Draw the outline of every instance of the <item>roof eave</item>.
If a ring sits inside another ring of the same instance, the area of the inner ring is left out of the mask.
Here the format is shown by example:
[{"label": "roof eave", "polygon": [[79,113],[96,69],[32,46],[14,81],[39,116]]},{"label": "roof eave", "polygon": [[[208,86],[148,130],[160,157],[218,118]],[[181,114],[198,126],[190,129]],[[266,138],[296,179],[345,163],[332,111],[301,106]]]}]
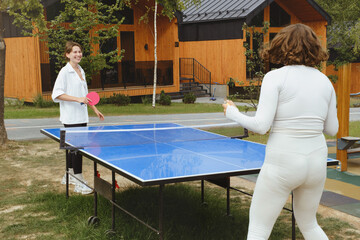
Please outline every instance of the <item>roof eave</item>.
[{"label": "roof eave", "polygon": [[214,19],[198,20],[186,22],[182,22],[180,23],[179,21],[179,24],[185,25],[186,24],[203,23],[208,22],[217,22],[231,20],[244,20],[245,22],[245,18],[243,17],[232,17],[234,18],[230,18]]},{"label": "roof eave", "polygon": [[308,3],[317,11],[324,17],[328,24],[329,25],[330,25],[332,20],[330,15],[315,2],[316,1],[311,0],[307,0]]}]

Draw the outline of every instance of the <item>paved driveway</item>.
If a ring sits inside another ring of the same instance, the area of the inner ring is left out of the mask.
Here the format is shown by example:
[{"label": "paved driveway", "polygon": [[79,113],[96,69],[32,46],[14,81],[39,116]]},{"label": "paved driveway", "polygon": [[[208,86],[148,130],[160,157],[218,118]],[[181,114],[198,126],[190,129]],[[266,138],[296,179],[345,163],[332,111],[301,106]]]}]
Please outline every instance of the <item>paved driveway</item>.
[{"label": "paved driveway", "polygon": [[[138,115],[116,116],[105,116],[105,121],[101,122],[96,118],[90,118],[89,126],[106,125],[142,124],[151,123],[176,123],[188,126],[192,126],[214,124],[230,123],[231,121],[225,118],[222,112],[217,113],[210,113],[188,114],[179,114],[157,115]],[[13,140],[20,140],[41,139],[46,137],[40,133],[40,129],[45,128],[55,128],[62,127],[58,118],[49,118],[45,119],[5,119],[5,126],[7,130],[8,139]],[[360,121],[360,108],[350,108],[350,121]],[[203,103],[207,102],[208,103],[221,104],[225,100],[222,98],[218,98],[214,101],[209,100],[209,98],[198,98],[197,102]],[[255,112],[249,112],[248,115],[253,115]],[[238,105],[245,105],[242,103],[238,103]]]},{"label": "paved driveway", "polygon": [[[136,124],[159,123],[178,123],[187,126],[205,125],[212,124],[230,123],[231,121],[225,118],[222,112],[218,113],[192,114],[180,114],[158,115],[138,115],[116,116],[105,116],[105,120],[101,122],[95,117],[90,118],[89,126],[106,125],[115,125]],[[57,128],[62,126],[58,118],[48,118],[46,119],[5,119],[5,126],[7,130],[8,139],[13,140],[20,140],[41,139],[46,137],[39,132],[41,128]]]}]

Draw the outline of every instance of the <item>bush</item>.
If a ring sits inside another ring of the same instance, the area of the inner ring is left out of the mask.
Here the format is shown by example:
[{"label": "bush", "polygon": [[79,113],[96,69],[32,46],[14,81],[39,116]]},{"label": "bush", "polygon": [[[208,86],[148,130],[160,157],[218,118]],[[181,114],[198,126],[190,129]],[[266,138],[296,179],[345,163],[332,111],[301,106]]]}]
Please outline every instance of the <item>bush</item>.
[{"label": "bush", "polygon": [[130,104],[131,100],[132,99],[128,96],[121,94],[115,94],[114,92],[113,96],[111,96],[108,100],[109,103],[114,104],[118,106],[125,106]]},{"label": "bush", "polygon": [[17,108],[21,108],[25,105],[25,101],[24,99],[18,100],[20,99],[10,98],[5,98],[4,102],[4,106],[9,106]]},{"label": "bush", "polygon": [[185,94],[183,100],[182,98],[183,103],[188,104],[194,104],[196,100],[196,95],[195,97],[194,93],[190,92]]},{"label": "bush", "polygon": [[170,96],[165,94],[164,90],[162,90],[160,94],[159,104],[162,105],[171,105],[171,98]]},{"label": "bush", "polygon": [[96,105],[102,105],[111,103],[109,102],[109,98],[103,97],[105,98],[100,98],[99,103]]},{"label": "bush", "polygon": [[41,94],[37,94],[34,98],[33,101],[33,105],[34,103],[35,107],[42,108],[52,107],[56,105],[55,104],[52,100],[49,101],[44,99]]},{"label": "bush", "polygon": [[152,103],[152,97],[150,96],[143,96],[141,99],[143,104],[146,105],[148,105]]}]

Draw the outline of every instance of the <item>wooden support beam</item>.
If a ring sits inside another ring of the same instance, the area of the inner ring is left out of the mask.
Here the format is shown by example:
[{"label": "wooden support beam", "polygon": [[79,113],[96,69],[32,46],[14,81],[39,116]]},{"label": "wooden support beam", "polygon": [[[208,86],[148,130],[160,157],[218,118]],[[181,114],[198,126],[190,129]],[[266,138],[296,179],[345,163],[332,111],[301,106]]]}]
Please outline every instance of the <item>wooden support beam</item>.
[{"label": "wooden support beam", "polygon": [[[270,25],[270,6],[267,6],[264,10],[264,22],[268,22]],[[267,43],[270,41],[269,32],[269,30],[264,36],[264,42]]]},{"label": "wooden support beam", "polygon": [[[339,125],[339,129],[337,135],[338,140],[344,137],[349,136],[349,119],[350,97],[350,93],[351,71],[351,64],[347,64],[339,67],[339,77],[337,85],[337,106]],[[337,158],[341,163],[341,171],[347,171],[347,149],[341,150],[337,148]]]}]

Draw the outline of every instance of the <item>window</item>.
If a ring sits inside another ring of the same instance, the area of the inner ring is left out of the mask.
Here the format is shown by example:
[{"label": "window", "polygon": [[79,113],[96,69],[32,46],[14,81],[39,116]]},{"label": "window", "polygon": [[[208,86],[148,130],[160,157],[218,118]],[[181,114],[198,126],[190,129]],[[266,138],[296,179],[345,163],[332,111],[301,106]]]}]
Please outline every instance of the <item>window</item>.
[{"label": "window", "polygon": [[65,12],[66,17],[67,15],[65,22],[73,22],[74,20],[73,13],[70,13],[68,15],[65,11],[65,3],[64,3],[60,1],[57,1],[47,7],[46,8],[46,17],[47,21],[55,20],[56,17],[59,16],[61,12]]},{"label": "window", "polygon": [[56,1],[51,5],[46,8],[46,13],[47,21],[50,21],[56,19],[54,18],[60,14],[60,12],[61,12],[65,10],[65,4],[60,2],[61,1]]},{"label": "window", "polygon": [[[128,6],[123,6],[123,9],[119,11],[115,11],[114,14],[117,20],[120,21],[124,18],[124,21],[121,23],[124,24],[128,24],[133,25],[134,23],[134,16],[133,11],[132,9],[127,7]],[[110,6],[114,4],[116,2],[112,0],[101,0],[102,3],[107,5]],[[103,14],[109,14],[107,13],[103,12],[105,13]]]},{"label": "window", "polygon": [[[112,67],[109,69],[104,68],[106,69],[101,70],[101,82],[102,88],[106,87],[106,84],[111,84],[118,83],[118,63],[112,63],[111,64],[110,59],[106,59],[107,64]],[[108,39],[101,44],[100,49],[102,53],[108,53],[117,49],[117,39],[116,37],[114,38]]]},{"label": "window", "polygon": [[270,27],[282,27],[286,26],[290,24],[291,16],[284,10],[275,2],[274,2],[270,4]]},{"label": "window", "polygon": [[251,20],[249,26],[261,27],[263,26],[264,18],[264,11],[261,11],[261,12],[254,16]]},{"label": "window", "polygon": [[[281,64],[267,63],[266,71],[270,71],[274,69],[280,68],[284,65]],[[277,33],[270,33],[269,38],[270,36],[270,43],[274,37],[275,37]]]}]

